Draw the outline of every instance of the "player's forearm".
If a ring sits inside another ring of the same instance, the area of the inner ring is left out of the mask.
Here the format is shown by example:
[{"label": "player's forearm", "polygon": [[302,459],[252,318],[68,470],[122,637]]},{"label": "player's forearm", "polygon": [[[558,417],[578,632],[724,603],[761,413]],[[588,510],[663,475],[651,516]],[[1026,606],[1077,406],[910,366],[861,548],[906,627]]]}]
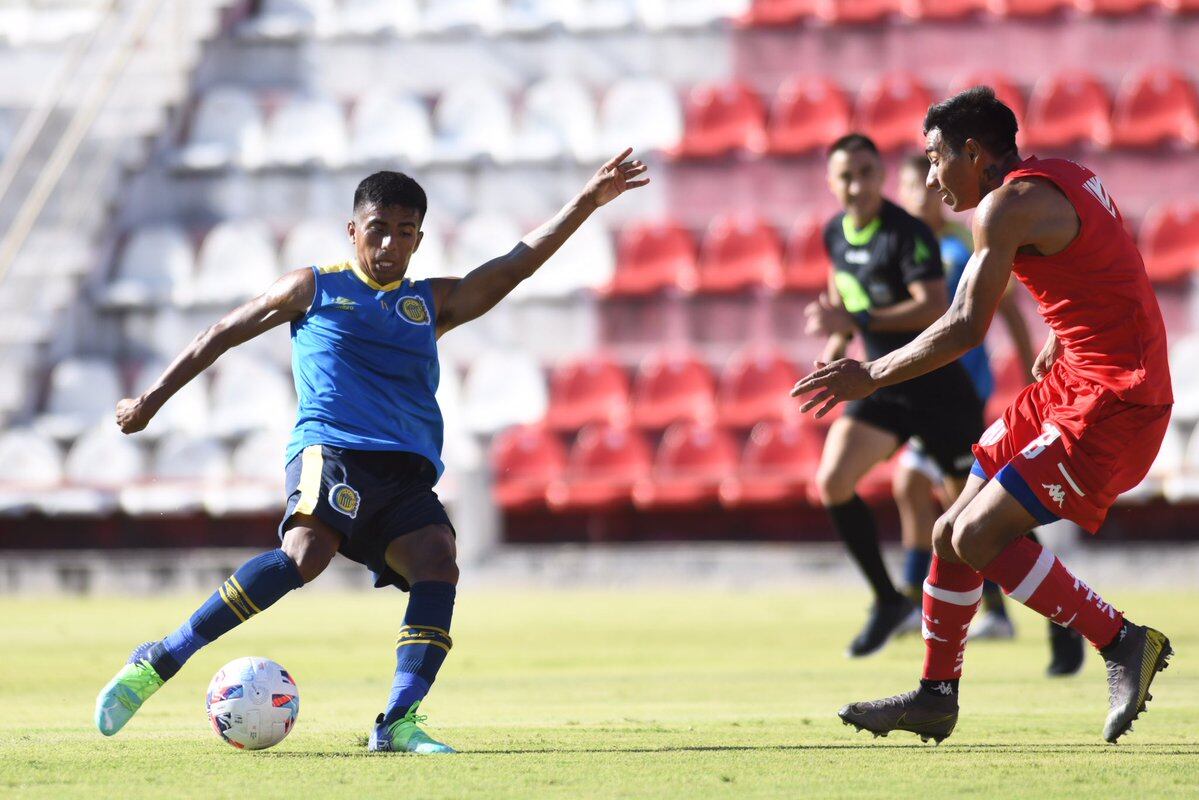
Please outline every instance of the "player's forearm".
[{"label": "player's forearm", "polygon": [[928,373],[951,363],[981,342],[978,327],[965,318],[948,313],[935,322],[908,344],[868,364],[867,368],[872,378],[879,387],[896,384]]},{"label": "player's forearm", "polygon": [[521,279],[529,277],[560,249],[567,239],[577,231],[596,209],[594,203],[585,199],[582,195],[578,195],[568,203],[553,217],[525,236],[517,246],[505,258],[509,270]]},{"label": "player's forearm", "polygon": [[146,390],[142,396],[145,402],[154,410],[160,409],[171,396],[210,366],[231,346],[226,331],[217,323],[198,334],[164,371],[153,385]]},{"label": "player's forearm", "polygon": [[830,335],[822,352],[821,361],[825,363],[829,363],[844,357],[850,341],[850,337],[844,334],[836,333]]},{"label": "player's forearm", "polygon": [[923,330],[937,320],[946,309],[929,300],[912,298],[888,307],[871,310],[866,330],[877,332],[901,332]]}]

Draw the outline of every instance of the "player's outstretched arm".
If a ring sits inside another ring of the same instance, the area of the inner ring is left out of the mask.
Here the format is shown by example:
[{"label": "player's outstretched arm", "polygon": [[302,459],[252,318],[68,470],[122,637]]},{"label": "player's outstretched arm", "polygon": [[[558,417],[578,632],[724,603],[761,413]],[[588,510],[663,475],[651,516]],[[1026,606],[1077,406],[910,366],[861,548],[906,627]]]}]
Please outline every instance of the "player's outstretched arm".
[{"label": "player's outstretched arm", "polygon": [[116,419],[123,433],[129,434],[142,430],[170,397],[182,387],[214,363],[221,354],[279,325],[296,319],[303,315],[311,303],[315,292],[314,277],[310,269],[292,271],[275,282],[266,292],[237,308],[198,334],[184,350],[166,369],[153,385],[138,397],[123,399],[117,404]]},{"label": "player's outstretched arm", "polygon": [[633,150],[629,148],[607,162],[595,173],[582,190],[551,219],[524,237],[511,251],[480,266],[461,279],[434,279],[433,287],[437,309],[437,336],[455,327],[478,317],[493,307],[548,260],[594,211],[628,191],[648,184],[650,180],[645,174],[649,168],[639,160],[627,160]]}]

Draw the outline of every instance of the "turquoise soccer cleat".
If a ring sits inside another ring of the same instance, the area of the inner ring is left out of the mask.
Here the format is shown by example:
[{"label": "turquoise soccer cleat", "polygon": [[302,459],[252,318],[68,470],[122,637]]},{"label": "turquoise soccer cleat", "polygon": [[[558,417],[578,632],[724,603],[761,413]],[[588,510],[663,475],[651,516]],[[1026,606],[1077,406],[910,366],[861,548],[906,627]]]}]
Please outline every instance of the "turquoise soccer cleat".
[{"label": "turquoise soccer cleat", "polygon": [[112,736],[123,728],[146,700],[162,686],[164,681],[144,657],[146,653],[155,642],[147,642],[134,649],[128,661],[101,691],[97,697],[95,712],[95,725],[104,736]]},{"label": "turquoise soccer cleat", "polygon": [[419,701],[412,706],[404,717],[389,725],[383,725],[383,714],[378,716],[367,747],[370,751],[393,752],[408,752],[423,755],[452,754],[457,752],[451,747],[433,739],[419,727],[419,723],[424,723],[427,717],[415,713],[419,705]]}]

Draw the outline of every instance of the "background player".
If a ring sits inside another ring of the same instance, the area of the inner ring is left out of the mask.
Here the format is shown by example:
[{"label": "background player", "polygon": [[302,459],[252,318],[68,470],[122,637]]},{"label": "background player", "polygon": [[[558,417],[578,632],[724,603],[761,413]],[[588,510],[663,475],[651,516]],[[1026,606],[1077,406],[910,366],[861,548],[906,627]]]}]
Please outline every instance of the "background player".
[{"label": "background player", "polygon": [[401,172],[379,172],[363,180],[355,192],[353,218],[346,227],[356,253],[353,262],[295,270],[197,336],[142,396],[119,402],[116,420],[125,434],[143,429],[168,399],[227,350],[286,322],[291,324],[293,370],[299,402],[298,417],[288,449],[287,510],[280,527],[281,547],[247,561],[183,624],[161,640],[140,645],[97,698],[95,721],[102,734],[113,735],[199,649],[318,576],[337,552],[372,569],[376,586],[394,585],[411,592],[396,648],[397,663],[390,699],[370,735],[370,749],[408,751],[426,754],[455,752],[420,730],[416,712],[452,645],[449,633],[458,576],[454,531],[433,487],[441,472],[442,419],[434,394],[439,376],[436,340],[444,333],[485,313],[537,270],[594,211],[626,191],[649,183],[646,166],[630,157],[630,148],[601,167],[574,199],[512,249],[460,278],[405,280],[410,260],[420,245],[427,202],[421,186]]},{"label": "background player", "polygon": [[839,715],[846,723],[881,734],[899,728],[939,741],[951,734],[958,716],[958,687],[965,647],[965,628],[978,607],[984,576],[997,582],[1009,595],[1052,620],[1073,628],[1099,649],[1107,664],[1110,708],[1102,735],[1111,743],[1128,731],[1148,700],[1151,682],[1173,652],[1164,633],[1130,622],[1026,533],[1037,524],[1067,518],[1094,533],[1119,494],[1137,485],[1149,470],[1166,432],[1173,400],[1163,320],[1140,256],[1115,203],[1097,176],[1077,163],[1059,159],[1019,158],[1015,115],[986,87],[976,87],[929,108],[924,123],[930,167],[927,182],[955,212],[978,207],[973,223],[975,249],[960,290],[948,312],[911,343],[882,358],[865,363],[844,359],[824,366],[797,382],[793,395],[813,394],[800,407],[823,415],[839,402],[858,399],[941,367],[982,342],[1012,273],[1030,290],[1051,332],[1033,370],[1038,382],[1026,387],[973,449],[978,459],[964,492],[934,527],[935,554],[924,594],[926,657],[920,688],[894,697],[844,706]]},{"label": "background player", "polygon": [[[829,336],[821,361],[840,359],[855,332],[862,337],[868,357],[877,358],[909,342],[945,310],[948,296],[937,241],[929,227],[882,196],[884,169],[877,147],[865,136],[850,133],[829,147],[828,184],[844,210],[827,223],[823,238],[832,264],[828,292],[807,308],[807,333]],[[850,404],[844,416],[833,423],[826,440],[816,480],[820,498],[838,532],[876,596],[866,625],[850,644],[848,654],[854,658],[878,651],[895,632],[918,623],[918,608],[895,588],[882,561],[873,514],[855,491],[859,482],[874,466],[890,457],[906,441],[917,436],[945,476],[946,491],[954,498],[963,485],[973,459],[969,447],[983,429],[983,406],[961,365],[950,364],[920,379]]]},{"label": "background player", "polygon": [[[936,519],[941,512],[934,494],[944,483],[939,469],[916,442],[910,442],[898,458],[893,476],[893,491],[899,512],[902,538],[906,552],[905,569],[905,592],[918,603],[931,558],[931,532]],[[973,250],[972,238],[967,228],[947,218],[940,196],[927,186],[928,158],[924,153],[915,153],[904,160],[899,177],[899,200],[904,209],[930,226],[939,239],[949,296],[955,296],[965,267]],[[988,580],[984,584],[981,611],[969,628],[970,639],[1009,639],[1014,637],[1014,627],[1006,612],[1002,593],[996,584]],[[1030,381],[1036,355],[1015,293],[1017,280],[1011,278],[999,304],[998,313],[1004,322],[1027,377]],[[1085,652],[1081,637],[1069,629],[1047,622],[1051,646],[1051,661],[1046,672],[1052,676],[1075,674],[1082,667]],[[958,360],[969,374],[984,407],[994,391],[996,385],[985,343],[968,351]]]}]

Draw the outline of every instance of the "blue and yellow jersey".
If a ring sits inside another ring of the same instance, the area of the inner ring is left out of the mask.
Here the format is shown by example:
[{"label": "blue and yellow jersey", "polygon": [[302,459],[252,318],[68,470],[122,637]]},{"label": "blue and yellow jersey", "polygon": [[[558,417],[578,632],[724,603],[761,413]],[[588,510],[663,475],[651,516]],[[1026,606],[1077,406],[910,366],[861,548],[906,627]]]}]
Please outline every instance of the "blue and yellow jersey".
[{"label": "blue and yellow jersey", "polygon": [[430,282],[403,280],[384,285],[374,282],[351,261],[327,267],[313,267],[316,285],[313,303],[304,316],[291,324],[292,368],[298,400],[297,420],[287,450],[288,462],[309,445],[319,444],[358,450],[405,451],[425,457],[442,473],[443,420],[435,395],[440,378],[435,330],[435,308]]},{"label": "blue and yellow jersey", "polygon": [[[956,223],[949,222],[939,231],[941,255],[946,277],[948,295],[952,299],[955,295],[966,266],[973,252],[973,244],[972,237],[968,229]],[[995,383],[985,345],[981,345],[964,354],[959,360],[968,373],[980,398],[986,402],[994,391]]]}]

